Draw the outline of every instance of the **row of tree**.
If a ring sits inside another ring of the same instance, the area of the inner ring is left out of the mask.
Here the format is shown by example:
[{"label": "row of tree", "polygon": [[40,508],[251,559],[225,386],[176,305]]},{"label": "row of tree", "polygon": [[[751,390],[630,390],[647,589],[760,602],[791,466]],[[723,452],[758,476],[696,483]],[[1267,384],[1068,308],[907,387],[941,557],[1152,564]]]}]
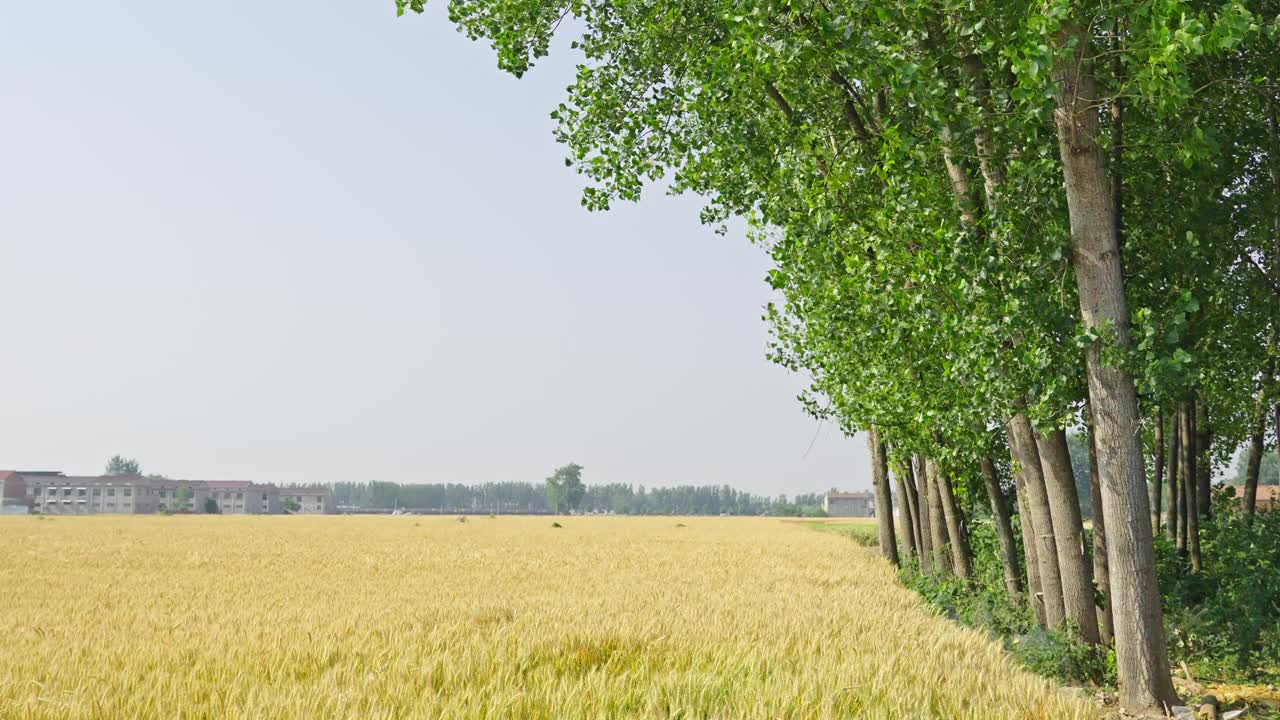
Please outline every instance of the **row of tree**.
[{"label": "row of tree", "polygon": [[[620,483],[585,485],[576,506],[565,499],[559,507],[560,512],[609,513],[623,515],[736,515],[818,516],[822,514],[822,497],[815,493],[771,498],[740,491],[728,486],[702,486],[646,487]],[[451,483],[425,484],[400,484],[376,481],[367,483],[339,482],[332,486],[336,504],[345,507],[388,510],[400,508],[439,512],[546,513],[555,512],[545,483],[511,482],[470,485]]]},{"label": "row of tree", "polygon": [[[469,36],[492,44],[501,68],[520,76],[549,51],[556,31],[570,29],[581,62],[566,99],[552,114],[569,159],[590,181],[582,201],[593,210],[638,197],[654,181],[707,197],[706,221],[742,217],[774,261],[769,280],[781,298],[768,309],[774,360],[814,378],[803,400],[812,413],[869,436],[881,508],[895,483],[903,502],[901,554],[890,515],[882,512],[881,546],[892,561],[909,552],[931,573],[968,574],[967,526],[988,515],[1000,530],[1009,592],[1033,604],[1042,623],[1093,643],[1114,643],[1121,703],[1139,713],[1174,703],[1154,562],[1153,533],[1172,533],[1198,570],[1199,522],[1209,511],[1209,468],[1247,441],[1250,455],[1244,510],[1249,513],[1271,410],[1280,424],[1275,364],[1280,326],[1280,10],[1275,0],[1000,0],[877,0],[855,4],[813,0],[450,0],[450,18]],[[1068,427],[1086,433],[1094,460],[1092,548],[1086,545],[1066,439]],[[424,0],[396,0],[400,10],[422,11]]]},{"label": "row of tree", "polygon": [[[389,510],[399,508],[439,512],[546,513],[569,512],[610,513],[628,515],[746,515],[823,516],[821,494],[768,497],[739,491],[729,486],[684,486],[647,488],[620,483],[586,486],[582,478],[583,467],[575,462],[558,468],[543,483],[503,482],[468,485],[459,483],[403,484],[388,482],[340,482],[330,485],[336,505],[353,508]],[[107,463],[105,475],[142,475],[140,463],[134,459],[115,454]],[[180,502],[185,491],[189,500],[190,488],[178,488]],[[294,506],[285,508],[291,512],[299,509],[293,501],[286,501]]]}]

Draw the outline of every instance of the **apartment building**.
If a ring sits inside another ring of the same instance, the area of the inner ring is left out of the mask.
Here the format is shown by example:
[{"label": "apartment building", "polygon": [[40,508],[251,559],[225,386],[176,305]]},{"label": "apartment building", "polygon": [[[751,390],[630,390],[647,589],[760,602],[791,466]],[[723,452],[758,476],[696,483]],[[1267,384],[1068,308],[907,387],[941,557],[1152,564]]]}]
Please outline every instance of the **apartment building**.
[{"label": "apartment building", "polygon": [[336,512],[332,494],[328,488],[320,487],[291,487],[280,490],[281,503],[288,509],[298,514],[331,514]]},{"label": "apartment building", "polygon": [[71,476],[49,473],[30,475],[23,475],[31,512],[49,515],[107,514],[145,514],[155,512],[159,495],[146,479],[138,476]]},{"label": "apartment building", "polygon": [[[197,513],[217,512],[224,514],[279,514],[287,510],[279,488],[271,484],[259,484],[246,481],[200,481],[134,476],[69,476],[56,472],[0,471],[5,483],[5,493],[21,499],[30,512],[49,515],[114,514],[149,514],[161,512]],[[290,488],[285,491],[301,513],[324,514],[336,511],[329,488]]]},{"label": "apartment building", "polygon": [[210,497],[216,502],[220,512],[224,514],[278,514],[282,512],[280,489],[274,485],[260,484],[244,481],[205,481]]}]

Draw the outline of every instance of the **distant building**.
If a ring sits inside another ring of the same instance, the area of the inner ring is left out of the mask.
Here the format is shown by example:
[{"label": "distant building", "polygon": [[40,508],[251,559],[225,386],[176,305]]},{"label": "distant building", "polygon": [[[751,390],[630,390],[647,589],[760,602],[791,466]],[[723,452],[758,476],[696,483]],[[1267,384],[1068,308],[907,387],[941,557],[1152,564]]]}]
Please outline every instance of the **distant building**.
[{"label": "distant building", "polygon": [[823,496],[823,508],[828,516],[839,517],[873,517],[875,512],[874,494],[868,491],[864,492],[842,492],[832,491]]},{"label": "distant building", "polygon": [[[1256,510],[1260,511],[1272,509],[1280,510],[1280,485],[1258,485],[1257,488],[1255,506]],[[1234,489],[1237,502],[1243,503],[1243,497],[1245,488],[1237,485]]]},{"label": "distant building", "polygon": [[282,510],[279,487],[269,484],[260,484],[244,481],[206,481],[209,495],[217,504],[221,513],[226,514],[280,514]]},{"label": "distant building", "polygon": [[139,476],[71,476],[49,473],[42,473],[37,475],[23,475],[32,512],[44,514],[145,514],[155,512],[159,495],[147,479]]},{"label": "distant building", "polygon": [[26,495],[25,482],[20,474],[15,471],[0,471],[0,514],[6,515],[25,514],[29,513],[29,503]]},{"label": "distant building", "polygon": [[[332,493],[328,488],[318,487],[290,487],[280,490],[280,501],[283,508],[297,514],[331,514],[335,512],[335,508]],[[297,510],[290,510],[290,505],[296,505]]]},{"label": "distant building", "polygon": [[[29,512],[52,515],[106,514],[207,513],[214,505],[221,514],[279,514],[285,511],[280,488],[270,484],[259,484],[246,481],[199,481],[125,475],[117,476],[67,476],[57,472],[0,471],[4,489],[4,513],[10,514],[9,508],[21,505],[23,513]],[[298,505],[301,513],[324,514],[336,512],[331,491],[322,487],[288,488],[288,494]]]}]

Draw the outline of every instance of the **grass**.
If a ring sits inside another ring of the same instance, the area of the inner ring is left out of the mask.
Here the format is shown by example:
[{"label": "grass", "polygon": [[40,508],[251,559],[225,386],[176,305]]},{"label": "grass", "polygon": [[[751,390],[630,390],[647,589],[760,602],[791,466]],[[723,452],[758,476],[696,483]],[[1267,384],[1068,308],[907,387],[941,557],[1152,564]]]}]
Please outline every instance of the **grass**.
[{"label": "grass", "polygon": [[1071,719],[1091,717],[1090,707],[1020,669],[991,640],[930,613],[877,556],[837,535],[765,518],[558,518],[504,518],[278,517],[142,517],[0,518],[0,638],[0,718],[513,718],[517,719],[686,718],[690,719],[929,718]]},{"label": "grass", "polygon": [[838,519],[806,520],[801,522],[811,528],[819,531],[836,533],[854,541],[861,546],[879,548],[878,526],[875,518],[840,518]]}]

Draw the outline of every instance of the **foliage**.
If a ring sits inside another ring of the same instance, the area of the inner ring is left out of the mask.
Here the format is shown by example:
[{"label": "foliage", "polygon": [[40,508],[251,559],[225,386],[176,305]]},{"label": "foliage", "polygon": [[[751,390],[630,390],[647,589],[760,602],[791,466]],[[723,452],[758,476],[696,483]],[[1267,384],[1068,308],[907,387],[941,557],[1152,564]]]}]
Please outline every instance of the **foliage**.
[{"label": "foliage", "polygon": [[214,498],[210,497],[205,499],[204,506],[204,512],[208,514],[220,514],[221,512],[220,506]]},{"label": "foliage", "polygon": [[183,485],[178,487],[175,491],[175,507],[178,509],[186,509],[192,498],[193,493],[191,487]]},{"label": "foliage", "polygon": [[7,586],[40,590],[6,594],[3,631],[22,642],[0,642],[0,716],[36,720],[106,718],[384,718],[578,720],[642,718],[731,718],[741,720],[864,718],[1092,720],[1092,707],[1009,663],[999,645],[930,613],[874,553],[838,537],[770,519],[696,518],[677,529],[669,519],[582,517],[555,530],[545,518],[506,517],[461,525],[451,516],[414,518],[299,516],[282,523],[249,516],[197,517],[184,518],[178,533],[172,519],[142,516],[68,519],[2,518],[0,572]]},{"label": "foliage", "polygon": [[287,498],[282,501],[282,506],[285,511],[289,513],[298,513],[301,509],[301,504],[296,500],[292,498]]},{"label": "foliage", "polygon": [[1189,663],[1201,677],[1224,679],[1244,678],[1280,682],[1280,511],[1260,511],[1251,524],[1231,508],[1231,487],[1218,491],[1212,519],[1201,520],[1202,572],[1193,574],[1168,540],[1158,541],[1158,564],[1171,657]]},{"label": "foliage", "polygon": [[108,462],[104,471],[104,475],[122,476],[120,475],[137,476],[141,475],[141,466],[137,460],[117,454],[112,456]]},{"label": "foliage", "polygon": [[904,566],[900,574],[904,583],[948,617],[962,624],[983,630],[1002,641],[1006,649],[1029,670],[1064,683],[1115,685],[1114,658],[1106,649],[1087,645],[1069,628],[1047,631],[1039,627],[1032,612],[1022,597],[1010,597],[1004,588],[996,534],[989,522],[976,525],[971,539],[974,567],[973,581],[966,583],[954,577],[939,578],[921,573],[914,562]]},{"label": "foliage", "polygon": [[1082,517],[1086,519],[1092,519],[1092,498],[1090,488],[1090,472],[1089,455],[1087,435],[1083,433],[1068,433],[1067,437],[1073,477],[1075,484]]},{"label": "foliage", "polygon": [[[1280,485],[1280,459],[1275,451],[1263,453],[1260,466],[1258,481],[1258,485]],[[1248,458],[1248,451],[1239,454],[1235,467],[1235,476],[1231,482],[1237,486],[1242,486],[1246,483]]]},{"label": "foliage", "polygon": [[[1232,488],[1219,489],[1212,518],[1202,521],[1203,568],[1199,574],[1192,574],[1187,559],[1179,556],[1173,543],[1162,534],[1156,537],[1157,562],[1170,655],[1174,662],[1186,662],[1200,679],[1275,682],[1280,679],[1280,511],[1261,511],[1250,525],[1233,507]],[[915,562],[907,562],[900,573],[904,583],[945,615],[967,626],[982,629],[1003,640],[1008,650],[1030,670],[1062,682],[1115,684],[1114,652],[1082,645],[1070,631],[1047,632],[1039,627],[1025,602],[1004,592],[996,538],[989,524],[977,523],[971,535],[974,567],[974,580],[967,584],[953,577],[937,578],[922,574]],[[866,539],[874,546],[874,535]]]},{"label": "foliage", "polygon": [[819,531],[835,533],[845,536],[857,544],[864,547],[878,547],[879,540],[877,527],[874,521],[855,522],[823,522],[811,523],[810,527]]},{"label": "foliage", "polygon": [[563,510],[572,512],[577,510],[585,494],[585,488],[582,478],[582,466],[575,463],[570,463],[559,468],[544,482],[548,505],[553,513],[557,513]]},{"label": "foliage", "polygon": [[[655,487],[636,486],[620,483],[585,486],[584,495],[579,507],[582,512],[640,515],[765,515],[820,517],[824,515],[821,494],[784,495],[772,498],[739,491],[727,485]],[[495,510],[511,513],[537,513],[549,511],[545,487],[539,484],[514,482],[467,485],[455,483],[403,484],[376,481],[371,483],[338,482],[332,486],[336,505],[347,507],[381,509],[404,508],[438,512]]]}]

